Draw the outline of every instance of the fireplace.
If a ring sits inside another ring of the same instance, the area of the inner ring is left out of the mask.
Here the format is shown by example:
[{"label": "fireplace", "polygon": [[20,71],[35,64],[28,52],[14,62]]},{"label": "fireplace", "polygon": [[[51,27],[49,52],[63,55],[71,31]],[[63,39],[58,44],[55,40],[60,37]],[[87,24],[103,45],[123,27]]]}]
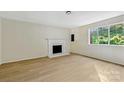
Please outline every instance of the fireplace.
[{"label": "fireplace", "polygon": [[62,45],[53,45],[53,54],[62,53]]},{"label": "fireplace", "polygon": [[69,55],[69,54],[67,50],[68,48],[67,47],[67,43],[65,39],[47,39],[48,41],[48,57],[51,58],[60,56]]}]

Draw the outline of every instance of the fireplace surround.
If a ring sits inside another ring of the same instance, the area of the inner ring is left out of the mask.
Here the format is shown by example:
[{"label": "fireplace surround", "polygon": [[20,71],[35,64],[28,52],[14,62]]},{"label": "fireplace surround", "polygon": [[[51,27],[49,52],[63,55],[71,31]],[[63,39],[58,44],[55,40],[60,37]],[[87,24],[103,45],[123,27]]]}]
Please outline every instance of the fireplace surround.
[{"label": "fireplace surround", "polygon": [[66,48],[66,40],[64,39],[48,39],[48,57],[51,58],[65,55],[68,55],[70,53],[67,53]]}]

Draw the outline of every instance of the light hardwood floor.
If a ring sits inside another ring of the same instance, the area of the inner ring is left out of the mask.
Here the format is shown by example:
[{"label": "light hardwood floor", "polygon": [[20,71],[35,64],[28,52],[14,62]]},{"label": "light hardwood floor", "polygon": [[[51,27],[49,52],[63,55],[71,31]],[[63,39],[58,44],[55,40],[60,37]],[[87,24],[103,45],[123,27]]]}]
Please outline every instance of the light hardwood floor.
[{"label": "light hardwood floor", "polygon": [[55,58],[50,59],[48,58],[41,58],[24,61],[16,62],[14,63],[4,64],[0,66],[0,81],[10,81],[15,82],[19,81],[38,82],[38,81],[45,82],[80,82],[78,81],[87,82],[98,82],[119,81],[124,81],[124,67],[119,65],[110,63],[103,61],[98,60],[82,56],[74,54],[70,54],[72,55]]}]

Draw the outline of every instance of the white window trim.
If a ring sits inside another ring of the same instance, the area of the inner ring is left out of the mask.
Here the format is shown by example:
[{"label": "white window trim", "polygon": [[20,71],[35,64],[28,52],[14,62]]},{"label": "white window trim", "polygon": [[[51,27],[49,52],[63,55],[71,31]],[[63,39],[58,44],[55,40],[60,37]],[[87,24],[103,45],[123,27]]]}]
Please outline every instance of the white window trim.
[{"label": "white window trim", "polygon": [[[122,22],[112,23],[114,24],[105,25],[94,27],[88,29],[88,45],[94,45],[92,46],[96,45],[97,47],[97,45],[101,46],[105,45],[103,46],[124,46],[124,45],[116,45],[112,44],[114,45],[110,44],[110,27],[117,24],[124,24],[123,20]],[[108,44],[91,44],[90,41],[90,35],[91,29],[97,29],[101,27],[108,27],[108,37],[109,39]]]}]

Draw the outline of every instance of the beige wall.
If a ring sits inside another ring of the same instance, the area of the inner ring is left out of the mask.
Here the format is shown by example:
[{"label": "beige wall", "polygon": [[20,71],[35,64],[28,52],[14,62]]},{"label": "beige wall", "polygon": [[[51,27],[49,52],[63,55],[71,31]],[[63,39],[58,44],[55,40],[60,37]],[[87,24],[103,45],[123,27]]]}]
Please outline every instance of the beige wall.
[{"label": "beige wall", "polygon": [[[47,56],[48,51],[47,46],[47,38],[58,38],[56,39],[62,38],[67,40],[67,45],[69,42],[69,33],[68,29],[52,27],[44,26],[39,24],[35,24],[27,22],[16,21],[14,20],[2,19],[2,59],[3,63],[16,61],[20,60],[36,58],[40,57],[44,57]],[[65,52],[69,52],[69,44],[68,47],[66,49],[67,51]]]},{"label": "beige wall", "polygon": [[2,35],[1,24],[1,18],[0,21],[0,63],[1,65],[2,57],[2,36],[1,33]]},{"label": "beige wall", "polygon": [[99,26],[111,24],[119,22],[124,21],[124,16],[120,16],[118,17],[117,17],[109,19],[102,21],[87,25],[76,28],[71,30],[71,33],[74,33],[76,37],[76,41],[73,43],[71,43],[71,52],[80,54],[96,58],[109,61],[121,64],[124,64],[124,46],[112,46],[108,45],[110,46],[106,45],[88,45],[88,30],[90,27],[94,27]]}]

